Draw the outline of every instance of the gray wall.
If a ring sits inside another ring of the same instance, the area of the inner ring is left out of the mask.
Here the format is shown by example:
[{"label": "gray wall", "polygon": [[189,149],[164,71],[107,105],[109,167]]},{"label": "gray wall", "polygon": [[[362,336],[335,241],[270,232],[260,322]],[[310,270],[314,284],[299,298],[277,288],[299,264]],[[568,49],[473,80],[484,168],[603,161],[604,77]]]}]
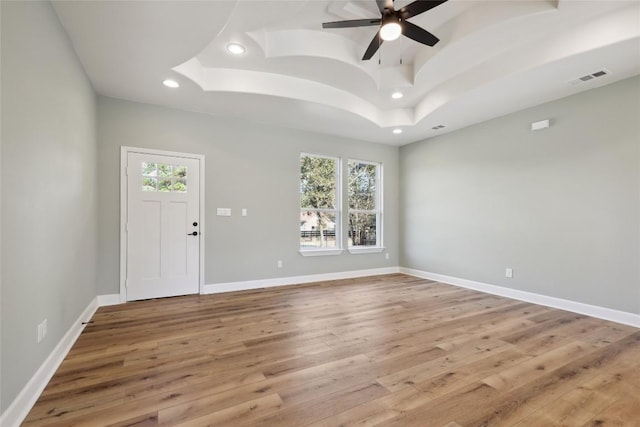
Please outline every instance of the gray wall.
[{"label": "gray wall", "polygon": [[[95,102],[94,93],[56,16],[49,3],[1,1],[2,104],[1,155],[2,200],[1,355],[2,364],[1,409],[5,410],[96,294],[95,283],[96,238],[97,232]],[[48,335],[40,344],[36,344],[37,324],[48,318]]]},{"label": "gray wall", "polygon": [[[640,314],[640,76],[613,84],[400,148],[401,187],[401,265],[407,267]],[[530,123],[547,118],[551,119],[551,128],[532,133]],[[505,278],[505,267],[514,268],[514,278]]]},{"label": "gray wall", "polygon": [[[399,149],[393,147],[271,127],[101,97],[95,95],[49,3],[1,1],[1,228],[1,411],[5,410],[95,295],[119,292],[119,149],[123,145],[196,153],[206,155],[206,284],[355,270],[399,265],[559,297],[640,314],[640,77],[553,102]],[[385,175],[385,242],[390,260],[379,254],[303,257],[298,254],[298,158],[301,151],[383,162]],[[552,118],[552,128],[534,134],[528,129],[531,121]],[[36,345],[36,325],[46,318],[49,329],[47,339]],[[216,207],[231,207],[235,215],[229,218],[214,216]],[[504,279],[504,267],[514,267],[514,279]],[[249,210],[248,218],[236,215],[242,207]],[[276,259],[284,260],[284,269],[276,269]]]},{"label": "gray wall", "polygon": [[[209,284],[398,266],[398,220],[399,210],[398,177],[398,148],[394,147],[272,127],[108,98],[98,97],[99,174],[100,178],[99,205],[99,294],[119,293],[119,178],[120,146],[130,146],[202,154],[206,160],[205,284]],[[301,151],[382,162],[384,173],[384,243],[391,258],[386,261],[384,253],[314,257],[303,257],[298,253],[299,213],[299,156]],[[233,217],[215,216],[216,207],[232,208]],[[247,218],[239,215],[241,207],[249,209]],[[283,260],[284,268],[277,269],[277,259]]]}]

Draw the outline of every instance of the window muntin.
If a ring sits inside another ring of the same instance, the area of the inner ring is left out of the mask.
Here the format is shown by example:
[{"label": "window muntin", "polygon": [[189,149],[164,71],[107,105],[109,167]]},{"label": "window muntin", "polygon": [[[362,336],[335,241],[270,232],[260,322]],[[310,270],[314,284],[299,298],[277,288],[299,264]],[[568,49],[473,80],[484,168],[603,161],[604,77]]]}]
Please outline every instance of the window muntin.
[{"label": "window muntin", "polygon": [[339,175],[340,161],[336,158],[302,153],[300,157],[300,238],[299,242],[301,250],[336,249],[341,248],[340,227],[340,196]]},{"label": "window muntin", "polygon": [[382,247],[381,228],[382,220],[381,201],[381,164],[357,160],[348,160],[348,244],[349,248],[370,247]]},{"label": "window muntin", "polygon": [[182,165],[171,165],[159,163],[142,162],[141,166],[142,180],[142,191],[161,192],[170,192],[187,193],[187,167]]}]

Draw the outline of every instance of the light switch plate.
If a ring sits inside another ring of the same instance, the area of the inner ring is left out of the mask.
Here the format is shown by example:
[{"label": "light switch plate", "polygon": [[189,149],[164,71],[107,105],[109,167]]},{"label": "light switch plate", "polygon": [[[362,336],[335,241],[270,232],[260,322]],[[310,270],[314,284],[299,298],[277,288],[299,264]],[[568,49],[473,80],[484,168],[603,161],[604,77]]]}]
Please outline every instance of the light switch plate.
[{"label": "light switch plate", "polygon": [[229,208],[217,208],[217,216],[231,216],[231,209]]}]

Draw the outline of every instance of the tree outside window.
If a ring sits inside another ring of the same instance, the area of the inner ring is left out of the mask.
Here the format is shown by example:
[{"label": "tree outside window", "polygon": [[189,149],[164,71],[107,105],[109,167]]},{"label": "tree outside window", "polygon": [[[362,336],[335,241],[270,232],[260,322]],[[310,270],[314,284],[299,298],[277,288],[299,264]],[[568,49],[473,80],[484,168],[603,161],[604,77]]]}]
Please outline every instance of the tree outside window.
[{"label": "tree outside window", "polygon": [[382,246],[380,233],[381,227],[380,188],[381,164],[355,160],[348,160],[348,197],[349,201],[348,222],[348,247]]},{"label": "tree outside window", "polygon": [[338,182],[339,160],[335,158],[306,154],[301,154],[300,162],[300,249],[311,249],[340,248],[340,241],[339,189]]}]

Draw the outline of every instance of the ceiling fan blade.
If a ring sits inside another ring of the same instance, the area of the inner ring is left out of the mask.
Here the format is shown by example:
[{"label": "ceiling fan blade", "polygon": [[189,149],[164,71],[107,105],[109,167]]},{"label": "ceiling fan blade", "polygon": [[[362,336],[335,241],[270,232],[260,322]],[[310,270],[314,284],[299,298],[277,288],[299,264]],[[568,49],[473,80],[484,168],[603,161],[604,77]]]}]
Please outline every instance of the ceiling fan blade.
[{"label": "ceiling fan blade", "polygon": [[417,0],[398,10],[398,14],[404,19],[412,17],[427,11],[434,8],[447,1],[447,0],[430,1],[428,0]]},{"label": "ceiling fan blade", "polygon": [[381,13],[384,13],[385,8],[390,10],[394,10],[393,4],[393,0],[376,0],[376,2]]},{"label": "ceiling fan blade", "polygon": [[365,53],[362,59],[363,60],[370,60],[379,48],[383,41],[378,31],[372,40]]},{"label": "ceiling fan blade", "polygon": [[322,24],[323,28],[341,28],[358,27],[369,26],[380,25],[382,19],[360,19],[358,20],[351,20],[331,22],[324,23]]},{"label": "ceiling fan blade", "polygon": [[434,46],[439,40],[438,38],[426,30],[422,28],[415,25],[408,21],[404,21],[403,24],[402,34],[411,39],[423,44],[430,46]]}]

